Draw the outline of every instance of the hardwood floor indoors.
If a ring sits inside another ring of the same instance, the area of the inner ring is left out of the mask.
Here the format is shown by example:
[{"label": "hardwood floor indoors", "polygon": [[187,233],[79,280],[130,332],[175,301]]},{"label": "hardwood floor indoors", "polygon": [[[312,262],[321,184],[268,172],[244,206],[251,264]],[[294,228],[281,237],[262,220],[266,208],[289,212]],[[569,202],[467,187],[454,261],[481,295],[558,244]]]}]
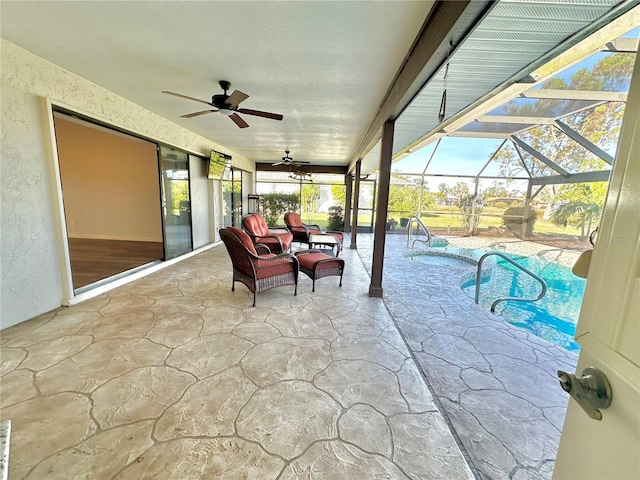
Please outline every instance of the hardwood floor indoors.
[{"label": "hardwood floor indoors", "polygon": [[164,255],[162,242],[127,241],[78,238],[69,238],[69,246],[73,283],[73,288],[77,289],[98,281],[154,261],[163,259]]}]

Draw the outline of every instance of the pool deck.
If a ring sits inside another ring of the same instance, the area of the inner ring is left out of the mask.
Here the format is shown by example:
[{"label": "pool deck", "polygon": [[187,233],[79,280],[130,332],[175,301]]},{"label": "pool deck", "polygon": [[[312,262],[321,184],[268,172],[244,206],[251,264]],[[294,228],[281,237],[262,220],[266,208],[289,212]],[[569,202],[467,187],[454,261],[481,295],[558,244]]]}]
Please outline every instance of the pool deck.
[{"label": "pool deck", "polygon": [[[428,265],[402,258],[407,249],[405,235],[386,235],[383,284],[385,303],[407,345],[426,378],[444,414],[477,476],[482,479],[551,479],[553,468],[568,399],[556,380],[556,369],[575,371],[577,355],[512,325],[476,305],[460,290],[460,277],[476,268]],[[454,240],[458,246],[479,248],[495,242],[508,243],[506,251],[541,256],[569,266],[577,258],[577,253],[528,242],[499,239],[467,238]],[[373,236],[358,234],[358,252],[366,268],[370,270]]]}]

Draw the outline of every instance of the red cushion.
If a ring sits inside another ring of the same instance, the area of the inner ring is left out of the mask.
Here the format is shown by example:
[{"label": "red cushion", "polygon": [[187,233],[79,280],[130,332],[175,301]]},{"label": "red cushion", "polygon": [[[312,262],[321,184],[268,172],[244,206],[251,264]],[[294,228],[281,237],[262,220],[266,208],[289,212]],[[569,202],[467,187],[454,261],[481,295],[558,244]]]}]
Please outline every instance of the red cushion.
[{"label": "red cushion", "polygon": [[301,227],[304,225],[303,224],[300,217],[298,213],[294,212],[288,212],[285,216],[285,224],[292,227]]},{"label": "red cushion", "polygon": [[[328,255],[321,253],[309,253],[307,254],[301,254],[297,255],[298,260],[300,265],[307,269],[312,270],[317,262],[323,260],[330,259],[334,258]],[[343,260],[335,258],[334,262],[326,262],[319,266],[319,269],[329,268],[333,268],[340,265]]]},{"label": "red cushion", "polygon": [[243,231],[235,227],[227,227],[227,229],[235,235],[243,244],[249,251],[255,255],[257,255],[254,245],[250,237]]},{"label": "red cushion", "polygon": [[269,230],[267,225],[264,219],[261,215],[257,214],[252,214],[254,215],[249,215],[243,219],[243,225],[245,229],[249,232],[254,235],[263,236],[269,234]]},{"label": "red cushion", "polygon": [[[291,257],[278,259],[269,261],[262,261],[259,259],[255,261],[257,279],[262,279],[293,272],[293,264],[290,258]],[[268,257],[265,255],[260,258]],[[274,256],[272,253],[270,257]]]}]

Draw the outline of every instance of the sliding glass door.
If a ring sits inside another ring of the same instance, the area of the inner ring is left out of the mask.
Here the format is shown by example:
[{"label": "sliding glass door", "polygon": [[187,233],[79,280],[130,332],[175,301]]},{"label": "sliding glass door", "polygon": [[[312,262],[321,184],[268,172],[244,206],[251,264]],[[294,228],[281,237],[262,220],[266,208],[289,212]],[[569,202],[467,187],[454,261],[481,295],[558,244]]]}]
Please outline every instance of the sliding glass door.
[{"label": "sliding glass door", "polygon": [[184,152],[161,145],[160,150],[161,184],[161,193],[165,260],[177,257],[192,250],[191,212],[190,201],[188,155]]}]

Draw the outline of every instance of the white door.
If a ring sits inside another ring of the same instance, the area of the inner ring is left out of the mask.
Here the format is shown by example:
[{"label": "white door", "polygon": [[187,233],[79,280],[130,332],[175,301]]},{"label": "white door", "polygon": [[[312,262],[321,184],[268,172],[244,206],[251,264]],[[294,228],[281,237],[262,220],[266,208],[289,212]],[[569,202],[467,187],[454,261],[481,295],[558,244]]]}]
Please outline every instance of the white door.
[{"label": "white door", "polygon": [[576,376],[589,366],[602,370],[608,378],[612,388],[612,402],[609,408],[602,410],[602,421],[590,419],[575,400],[570,399],[561,439],[553,479],[594,479],[601,480],[624,479],[640,480],[640,217],[640,55],[637,55],[617,156],[612,173],[604,212],[593,255],[576,335],[581,347]]}]

